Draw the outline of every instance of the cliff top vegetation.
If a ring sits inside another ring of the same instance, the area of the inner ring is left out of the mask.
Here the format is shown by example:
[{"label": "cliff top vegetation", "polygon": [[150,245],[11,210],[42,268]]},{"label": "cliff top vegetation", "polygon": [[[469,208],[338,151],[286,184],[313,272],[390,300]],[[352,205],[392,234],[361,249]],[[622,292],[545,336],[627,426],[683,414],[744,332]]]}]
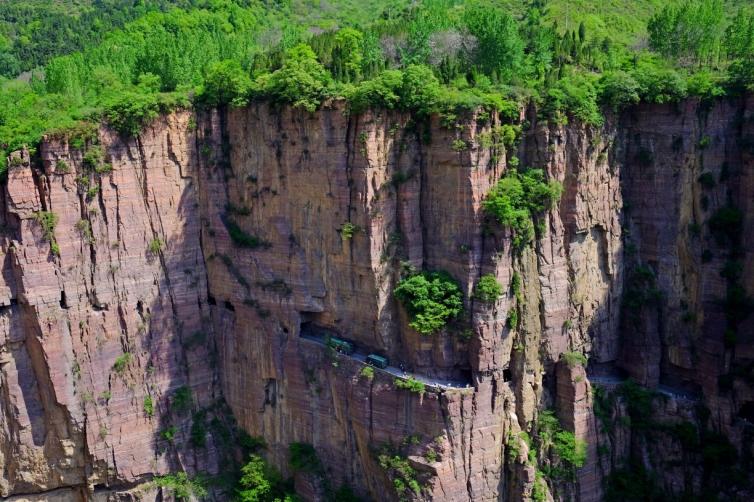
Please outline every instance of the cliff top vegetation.
[{"label": "cliff top vegetation", "polygon": [[544,119],[564,122],[571,118],[599,126],[607,109],[617,110],[640,101],[666,103],[692,95],[710,98],[749,91],[754,85],[754,10],[745,2],[729,0],[681,0],[669,4],[656,0],[567,1],[563,0],[424,0],[418,3],[401,0],[335,0],[325,3],[306,0],[149,0],[59,1],[25,0],[0,6],[0,73],[8,77],[0,83],[0,172],[4,172],[6,154],[25,145],[33,149],[44,133],[75,135],[88,129],[83,124],[105,120],[124,135],[132,135],[161,113],[188,106],[241,106],[256,98],[291,104],[311,111],[332,99],[347,99],[354,113],[372,107],[408,109],[420,116],[439,113],[451,118],[466,109],[483,107],[513,118],[519,102],[535,101]]}]

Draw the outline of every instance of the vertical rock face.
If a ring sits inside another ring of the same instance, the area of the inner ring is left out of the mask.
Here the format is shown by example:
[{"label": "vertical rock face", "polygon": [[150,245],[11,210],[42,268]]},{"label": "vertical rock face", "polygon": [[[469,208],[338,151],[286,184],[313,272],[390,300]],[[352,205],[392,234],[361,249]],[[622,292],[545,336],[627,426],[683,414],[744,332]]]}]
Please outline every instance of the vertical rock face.
[{"label": "vertical rock face", "polygon": [[[540,124],[532,113],[516,152],[494,139],[501,119],[469,115],[448,128],[437,116],[425,122],[393,111],[350,116],[340,102],[314,114],[262,104],[201,114],[179,113],[158,120],[136,139],[117,138],[105,128],[99,131],[100,158],[54,138],[43,142],[34,160],[19,152],[4,186],[0,254],[0,495],[47,494],[69,501],[94,493],[104,500],[132,492],[155,475],[177,470],[217,473],[224,457],[220,431],[199,434],[205,423],[225,423],[224,401],[243,430],[265,439],[269,459],[288,475],[288,444],[312,443],[325,469],[324,480],[297,474],[296,485],[308,500],[346,483],[364,498],[398,499],[391,470],[378,457],[387,450],[408,461],[422,490],[402,494],[426,500],[523,500],[528,497],[600,501],[605,475],[639,458],[669,494],[709,487],[708,457],[679,443],[676,425],[691,423],[700,441],[719,433],[730,439],[740,467],[749,461],[754,403],[751,372],[754,324],[746,298],[754,279],[754,173],[754,101],[690,102],[674,107],[640,106],[598,130],[580,125]],[[564,188],[558,205],[539,218],[536,242],[522,251],[512,250],[510,231],[486,219],[480,203],[516,156],[522,166],[542,168]],[[427,337],[414,331],[392,292],[402,273],[412,269],[446,270],[465,292],[464,314],[439,333]],[[573,479],[543,481],[547,454],[530,454],[522,432],[535,432],[538,414],[553,407],[563,428],[587,441],[587,461]],[[300,335],[324,332],[353,341],[360,353],[376,352],[437,383],[462,382],[461,388],[431,387],[422,395],[395,388],[393,377],[378,370],[373,379],[360,374],[364,364]],[[664,399],[647,397],[661,440],[648,438],[628,397],[627,376],[657,391]],[[483,274],[493,274],[506,292],[492,304],[474,299],[473,288]],[[658,458],[683,457],[686,469],[667,469]],[[564,352],[589,355],[588,371],[576,360],[560,361]],[[518,323],[506,323],[510,310],[518,311]],[[143,499],[160,495],[141,487]]]}]

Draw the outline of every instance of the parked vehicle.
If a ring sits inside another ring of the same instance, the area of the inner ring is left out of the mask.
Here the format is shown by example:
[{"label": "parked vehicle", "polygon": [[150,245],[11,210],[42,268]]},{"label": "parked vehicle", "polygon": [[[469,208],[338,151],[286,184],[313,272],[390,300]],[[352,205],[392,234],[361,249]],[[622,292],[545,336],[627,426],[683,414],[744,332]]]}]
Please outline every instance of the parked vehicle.
[{"label": "parked vehicle", "polygon": [[327,345],[337,351],[344,354],[349,355],[354,352],[354,347],[352,343],[345,340],[335,337],[328,337],[326,341]]},{"label": "parked vehicle", "polygon": [[387,358],[380,356],[376,354],[369,354],[366,358],[367,364],[374,366],[378,368],[383,369],[387,367],[389,363]]}]

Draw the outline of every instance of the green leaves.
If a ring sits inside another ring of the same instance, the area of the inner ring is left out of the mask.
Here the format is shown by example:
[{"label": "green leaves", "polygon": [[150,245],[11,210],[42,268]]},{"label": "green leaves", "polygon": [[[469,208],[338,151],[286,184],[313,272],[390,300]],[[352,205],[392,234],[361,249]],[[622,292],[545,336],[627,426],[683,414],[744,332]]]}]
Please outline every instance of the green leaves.
[{"label": "green leaves", "polygon": [[271,74],[265,74],[257,79],[257,85],[260,93],[281,102],[290,103],[295,107],[301,107],[310,112],[314,112],[324,98],[329,95],[333,82],[332,76],[317,59],[315,54],[311,47],[305,44],[299,44],[286,52],[286,57],[282,67]]},{"label": "green leaves", "polygon": [[520,173],[516,171],[509,171],[490,191],[483,203],[483,207],[488,213],[496,218],[500,224],[513,230],[513,246],[519,250],[534,238],[534,226],[532,218],[550,208],[559,199],[562,192],[562,185],[555,181],[545,181],[543,171],[538,169],[530,169]]},{"label": "green leaves", "polygon": [[247,72],[243,70],[239,62],[234,60],[224,60],[210,65],[205,76],[204,83],[198,95],[198,100],[210,106],[229,104],[233,106],[245,106],[252,88],[252,81]]},{"label": "green leaves", "polygon": [[459,315],[463,309],[462,294],[458,284],[445,272],[422,272],[402,279],[395,288],[394,295],[403,304],[411,318],[410,326],[422,334],[429,335],[442,329],[449,320]]},{"label": "green leaves", "polygon": [[493,274],[486,274],[481,277],[474,290],[474,297],[486,303],[493,303],[503,294],[503,288],[496,278]]}]

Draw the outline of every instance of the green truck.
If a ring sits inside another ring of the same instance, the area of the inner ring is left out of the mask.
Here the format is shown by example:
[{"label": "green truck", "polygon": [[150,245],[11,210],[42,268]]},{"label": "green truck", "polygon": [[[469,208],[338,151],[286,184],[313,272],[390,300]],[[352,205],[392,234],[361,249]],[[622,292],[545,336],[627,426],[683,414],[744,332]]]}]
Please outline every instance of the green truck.
[{"label": "green truck", "polygon": [[383,369],[387,367],[389,363],[387,358],[374,354],[369,354],[366,358],[367,364],[374,366],[378,368]]},{"label": "green truck", "polygon": [[353,344],[345,340],[335,337],[329,336],[326,340],[326,344],[330,347],[338,352],[349,355],[353,353],[354,349]]}]

